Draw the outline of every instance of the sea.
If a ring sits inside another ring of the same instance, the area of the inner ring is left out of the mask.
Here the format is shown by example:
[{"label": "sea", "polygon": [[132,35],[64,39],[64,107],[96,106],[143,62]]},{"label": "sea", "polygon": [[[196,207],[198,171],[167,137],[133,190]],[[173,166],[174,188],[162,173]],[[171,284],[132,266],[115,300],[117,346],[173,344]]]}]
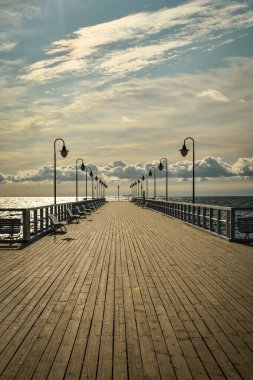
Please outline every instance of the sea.
[{"label": "sea", "polygon": [[[235,221],[239,217],[253,217],[253,196],[197,196],[195,199],[195,204],[215,206],[231,207],[238,208],[235,214]],[[21,211],[15,209],[32,208],[43,206],[52,206],[54,202],[54,197],[0,197],[0,218],[10,218],[21,217]],[[127,201],[131,199],[131,196],[126,195],[124,196],[110,196],[106,197],[107,201],[115,202],[120,201]],[[76,202],[76,197],[57,197],[57,204]],[[169,201],[191,203],[192,197],[170,197]],[[241,236],[236,227],[236,236],[240,238]],[[31,221],[33,224],[33,211],[31,214]],[[222,226],[222,234],[225,234],[224,226]],[[216,222],[214,222],[214,229],[217,228]],[[222,210],[222,219],[225,214]],[[85,198],[79,197],[79,201]],[[157,199],[163,200],[163,196]],[[33,231],[33,227],[31,225],[31,231]],[[239,209],[244,207],[244,210]]]},{"label": "sea", "polygon": [[[194,199],[196,204],[204,204],[216,206],[234,207],[239,208],[241,207],[246,208],[253,208],[253,196],[198,196]],[[0,197],[0,208],[28,208],[44,206],[49,205],[53,205],[54,201],[54,197]],[[109,196],[105,198],[109,201],[127,201],[132,197],[127,195],[125,196],[120,196],[119,198],[116,196]],[[76,202],[76,197],[57,197],[57,204],[63,203]],[[192,199],[189,197],[169,197],[169,201],[180,202],[185,202],[190,203]],[[82,197],[79,197],[79,201],[83,199]],[[159,199],[163,199],[163,197],[159,197]]]}]

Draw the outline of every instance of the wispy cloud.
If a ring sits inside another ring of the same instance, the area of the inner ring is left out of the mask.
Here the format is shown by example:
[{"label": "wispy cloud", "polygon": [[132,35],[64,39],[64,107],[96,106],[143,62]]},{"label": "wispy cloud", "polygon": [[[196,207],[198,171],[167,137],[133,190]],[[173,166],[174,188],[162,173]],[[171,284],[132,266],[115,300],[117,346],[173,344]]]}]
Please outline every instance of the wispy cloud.
[{"label": "wispy cloud", "polygon": [[35,5],[34,6],[34,1],[30,0],[24,1],[2,0],[1,0],[1,4],[0,21],[1,25],[7,25],[11,24],[12,25],[20,22],[26,18],[28,18],[32,17],[39,12],[39,7]]},{"label": "wispy cloud", "polygon": [[[61,135],[68,144],[71,154],[65,159],[72,163],[74,151],[91,158],[95,156],[98,162],[113,160],[117,157],[128,162],[149,160],[150,156],[158,158],[162,155],[168,156],[169,161],[178,161],[180,157],[178,151],[184,138],[190,134],[196,141],[196,159],[208,155],[216,157],[222,154],[229,162],[235,161],[237,157],[250,156],[252,152],[252,112],[253,58],[239,57],[227,60],[227,66],[197,73],[179,74],[173,77],[156,77],[134,78],[97,90],[86,88],[86,82],[79,84],[88,91],[81,91],[77,85],[70,91],[71,97],[61,96],[69,89],[64,87],[63,92],[55,87],[46,87],[47,93],[40,90],[37,95],[30,91],[30,86],[8,87],[8,81],[1,75],[0,84],[2,88],[1,105],[1,146],[0,157],[2,170],[6,173],[13,167],[13,161],[19,169],[39,167],[42,161],[46,164],[51,164],[51,148],[50,141]],[[228,98],[229,102],[215,101],[209,98],[199,98],[195,95],[209,90],[214,89]],[[32,152],[34,158],[31,162],[26,154],[28,150]],[[13,156],[13,151],[20,152],[19,158]],[[15,104],[15,112],[11,112],[9,107]],[[30,100],[29,95],[35,98]]]},{"label": "wispy cloud", "polygon": [[197,97],[201,98],[205,98],[220,102],[228,102],[229,99],[223,94],[219,91],[212,89],[207,89],[209,90],[202,91],[202,92],[197,94]]},{"label": "wispy cloud", "polygon": [[123,76],[168,59],[172,59],[186,53],[190,49],[200,46],[208,48],[219,45],[222,41],[217,43],[216,39],[220,39],[222,35],[226,35],[226,44],[234,40],[227,37],[229,33],[240,30],[241,35],[246,28],[253,26],[253,11],[248,5],[237,2],[232,3],[226,0],[215,2],[208,0],[198,0],[173,8],[164,9],[154,12],[144,12],[127,16],[120,19],[80,29],[73,33],[73,37],[52,42],[52,47],[44,52],[51,58],[36,62],[26,68],[26,72],[20,79],[41,82],[52,81],[64,75],[76,73],[84,73],[88,75],[93,72],[108,76]]},{"label": "wispy cloud", "polygon": [[[14,50],[18,44],[17,40],[19,36],[23,34],[22,26],[24,21],[33,17],[39,14],[40,7],[34,5],[34,1],[30,0],[20,1],[5,0],[1,0],[0,5],[1,10],[0,13],[0,53],[8,53]],[[3,64],[8,64],[8,61]]]},{"label": "wispy cloud", "polygon": [[7,42],[3,42],[1,43],[0,41],[0,52],[9,52],[15,48],[17,44],[18,43],[13,42],[5,41]]}]

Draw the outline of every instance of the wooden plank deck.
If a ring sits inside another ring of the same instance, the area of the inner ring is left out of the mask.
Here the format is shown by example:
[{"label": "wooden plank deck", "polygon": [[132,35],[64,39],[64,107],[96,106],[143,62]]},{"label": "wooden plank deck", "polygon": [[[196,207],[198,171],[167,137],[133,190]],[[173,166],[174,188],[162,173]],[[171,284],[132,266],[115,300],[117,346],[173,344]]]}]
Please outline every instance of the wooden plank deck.
[{"label": "wooden plank deck", "polygon": [[104,206],[86,220],[70,225],[66,235],[57,234],[45,237],[22,250],[0,250],[0,379],[22,379],[26,380],[89,379],[119,380],[132,379],[183,379],[253,379],[253,320],[252,316],[253,290],[253,247],[227,242],[191,227],[182,222],[124,202],[114,202]]}]

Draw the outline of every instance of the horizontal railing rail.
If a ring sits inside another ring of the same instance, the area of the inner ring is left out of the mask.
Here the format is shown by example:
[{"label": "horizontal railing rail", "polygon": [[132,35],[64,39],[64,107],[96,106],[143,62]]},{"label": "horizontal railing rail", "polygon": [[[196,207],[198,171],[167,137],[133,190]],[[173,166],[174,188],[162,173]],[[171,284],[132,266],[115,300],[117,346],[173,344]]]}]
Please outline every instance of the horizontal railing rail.
[{"label": "horizontal railing rail", "polygon": [[237,224],[237,218],[242,217],[253,216],[253,207],[243,207],[241,208],[235,207],[217,206],[205,204],[196,204],[181,202],[176,202],[160,200],[137,198],[133,198],[133,201],[141,201],[146,207],[178,219],[202,229],[225,238],[230,241],[234,241],[243,238],[243,235],[238,231]]},{"label": "horizontal railing rail", "polygon": [[[94,199],[83,200],[76,202],[72,202],[62,203],[55,205],[44,205],[35,207],[27,208],[0,208],[0,218],[21,218],[21,227],[20,234],[16,236],[11,237],[12,242],[28,243],[44,235],[52,230],[52,226],[48,218],[50,214],[54,214],[60,222],[67,219],[67,208],[69,208],[75,212],[75,206],[79,206],[87,204],[92,201],[100,201],[105,199],[103,198],[96,198]],[[2,235],[0,235],[0,242],[10,242],[10,237]]]}]

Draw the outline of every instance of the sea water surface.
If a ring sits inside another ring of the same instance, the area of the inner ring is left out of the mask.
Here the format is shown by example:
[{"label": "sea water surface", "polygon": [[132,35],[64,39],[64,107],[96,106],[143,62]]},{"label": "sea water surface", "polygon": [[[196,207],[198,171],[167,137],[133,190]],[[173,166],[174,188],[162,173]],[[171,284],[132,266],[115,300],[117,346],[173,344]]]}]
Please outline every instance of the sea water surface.
[{"label": "sea water surface", "polygon": [[[238,208],[242,207],[253,208],[253,196],[198,196],[194,199],[196,204],[204,204],[216,206],[234,207]],[[29,208],[42,206],[49,205],[53,205],[54,201],[54,197],[0,197],[0,208]],[[192,197],[169,197],[169,201],[180,202],[184,202],[191,203]],[[57,197],[57,202],[58,204],[62,203],[75,202],[77,198],[73,197]],[[118,197],[114,196],[109,196],[105,198],[109,201],[118,201]],[[120,196],[119,199],[121,201],[126,201],[132,197],[130,196]],[[79,201],[83,199],[80,195]],[[159,199],[163,199],[160,196]]]},{"label": "sea water surface", "polygon": [[[239,208],[238,209],[235,214],[235,220],[236,222],[238,217],[253,217],[253,196],[200,196],[195,199],[196,200],[195,204],[229,207]],[[15,210],[18,208],[33,208],[43,206],[49,206],[54,204],[54,197],[0,197],[0,209],[13,209],[10,211],[0,211],[0,217],[21,217],[21,211]],[[57,204],[68,203],[77,201],[75,197],[57,197]],[[170,197],[169,201],[191,203],[192,197]],[[105,197],[109,201],[128,201],[132,196],[122,196],[118,197],[114,196]],[[235,232],[237,237],[241,237],[241,235],[237,230],[237,221],[236,223],[236,230]],[[222,211],[222,219],[225,219],[225,211]],[[225,229],[222,224],[222,234],[225,234]],[[216,223],[214,220],[214,228],[217,228]],[[80,195],[79,200],[85,199]],[[246,208],[246,210],[240,210],[240,208]],[[159,199],[163,199],[163,197],[159,197]]]}]

